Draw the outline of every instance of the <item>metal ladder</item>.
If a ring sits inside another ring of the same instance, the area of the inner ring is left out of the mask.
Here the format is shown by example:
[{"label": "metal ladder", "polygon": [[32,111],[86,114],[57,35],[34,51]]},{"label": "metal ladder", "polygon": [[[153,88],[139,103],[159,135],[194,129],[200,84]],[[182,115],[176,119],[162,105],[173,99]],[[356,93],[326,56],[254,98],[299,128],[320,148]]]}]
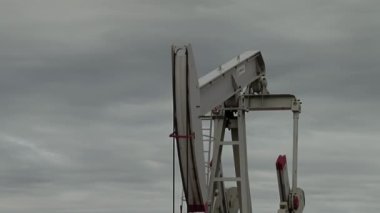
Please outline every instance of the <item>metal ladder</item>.
[{"label": "metal ladder", "polygon": [[211,167],[210,165],[211,159],[211,155],[213,144],[214,139],[213,134],[213,120],[212,116],[203,116],[201,117],[202,123],[202,141],[204,149],[205,169],[206,180],[206,184],[209,185],[210,177],[210,171]]}]

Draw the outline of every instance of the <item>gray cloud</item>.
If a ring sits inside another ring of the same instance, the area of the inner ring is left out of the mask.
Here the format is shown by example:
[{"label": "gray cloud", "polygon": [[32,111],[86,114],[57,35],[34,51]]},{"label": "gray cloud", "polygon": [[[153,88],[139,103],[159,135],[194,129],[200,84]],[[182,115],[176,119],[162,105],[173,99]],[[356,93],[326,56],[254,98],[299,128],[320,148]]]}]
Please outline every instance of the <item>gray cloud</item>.
[{"label": "gray cloud", "polygon": [[[379,209],[376,199],[379,195],[380,166],[378,162],[379,114],[377,110],[379,104],[378,65],[379,45],[378,2],[374,0],[359,1],[253,1],[241,0],[174,1],[170,0],[92,1],[53,1],[39,0],[26,1],[11,0],[1,2],[0,15],[0,211],[13,213],[36,212],[62,213],[67,212],[167,212],[171,210],[171,143],[168,135],[171,130],[171,78],[170,45],[175,42],[192,42],[199,74],[203,75],[225,61],[248,49],[261,49],[267,65],[269,88],[272,93],[294,93],[304,102],[300,123],[300,145],[299,180],[306,193],[306,212],[374,212]],[[291,114],[282,113],[248,113],[247,127],[251,184],[254,212],[274,212],[278,206],[278,199],[274,161],[278,154],[291,155]],[[176,195],[178,205],[181,190],[178,174]],[[226,172],[232,170],[226,157]]]}]

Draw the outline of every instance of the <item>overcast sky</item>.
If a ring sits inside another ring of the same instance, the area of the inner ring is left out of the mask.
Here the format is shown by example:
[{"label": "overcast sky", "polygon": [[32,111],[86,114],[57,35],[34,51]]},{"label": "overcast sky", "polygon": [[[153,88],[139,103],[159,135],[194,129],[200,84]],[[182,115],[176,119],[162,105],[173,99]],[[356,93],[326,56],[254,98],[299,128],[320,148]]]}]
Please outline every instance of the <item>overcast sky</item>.
[{"label": "overcast sky", "polygon": [[[240,53],[250,49],[261,50],[267,67],[268,88],[271,93],[292,93],[302,100],[303,106],[300,120],[299,153],[299,185],[304,189],[306,196],[305,212],[313,213],[326,212],[378,212],[380,208],[380,132],[380,72],[380,2],[375,0],[173,0],[0,0],[0,212],[11,213],[164,213],[171,212],[171,142],[168,136],[172,129],[172,110],[170,44],[178,42],[190,42],[193,46],[198,73],[202,75]],[[254,212],[277,212],[279,201],[274,163],[278,154],[291,154],[292,117],[290,112],[251,112],[247,116],[249,166]],[[181,188],[177,183],[177,208]]]}]

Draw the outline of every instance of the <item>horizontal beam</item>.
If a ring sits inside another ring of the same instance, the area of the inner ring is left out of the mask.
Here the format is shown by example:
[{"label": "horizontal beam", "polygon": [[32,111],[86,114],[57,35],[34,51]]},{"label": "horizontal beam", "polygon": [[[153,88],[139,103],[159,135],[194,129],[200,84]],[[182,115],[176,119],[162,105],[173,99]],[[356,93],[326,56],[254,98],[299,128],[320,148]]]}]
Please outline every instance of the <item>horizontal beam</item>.
[{"label": "horizontal beam", "polygon": [[245,95],[244,98],[245,108],[250,111],[265,111],[286,110],[290,110],[294,112],[300,112],[301,110],[301,103],[294,95],[288,94],[272,94],[268,95]]}]

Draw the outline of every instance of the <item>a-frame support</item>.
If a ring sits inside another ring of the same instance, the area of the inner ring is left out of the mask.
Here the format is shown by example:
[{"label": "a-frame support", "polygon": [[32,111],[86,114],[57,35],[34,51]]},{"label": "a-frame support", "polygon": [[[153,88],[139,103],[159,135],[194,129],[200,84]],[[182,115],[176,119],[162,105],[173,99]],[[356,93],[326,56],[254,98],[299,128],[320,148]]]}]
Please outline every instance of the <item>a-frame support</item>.
[{"label": "a-frame support", "polygon": [[240,177],[241,181],[237,183],[238,190],[238,195],[240,203],[240,209],[242,213],[244,212],[251,213],[252,211],[250,190],[248,172],[247,146],[246,139],[245,113],[244,107],[239,107],[239,110],[237,112],[237,124],[236,128],[231,127],[232,141],[238,141],[238,145],[233,145],[233,151],[236,177]]},{"label": "a-frame support", "polygon": [[[247,149],[246,138],[245,115],[245,111],[243,105],[242,100],[239,100],[239,106],[234,110],[227,110],[222,112],[222,116],[215,116],[214,121],[215,125],[213,153],[209,190],[209,203],[210,212],[230,212],[229,202],[226,200],[224,192],[219,191],[224,188],[223,186],[224,182],[229,181],[236,182],[237,188],[237,196],[239,201],[240,213],[251,213],[252,211],[247,162]],[[235,177],[223,177],[221,171],[221,161],[223,146],[227,145],[231,145],[233,150],[233,154],[235,169]],[[226,127],[231,130],[231,137],[232,141],[225,141],[224,139]]]}]

